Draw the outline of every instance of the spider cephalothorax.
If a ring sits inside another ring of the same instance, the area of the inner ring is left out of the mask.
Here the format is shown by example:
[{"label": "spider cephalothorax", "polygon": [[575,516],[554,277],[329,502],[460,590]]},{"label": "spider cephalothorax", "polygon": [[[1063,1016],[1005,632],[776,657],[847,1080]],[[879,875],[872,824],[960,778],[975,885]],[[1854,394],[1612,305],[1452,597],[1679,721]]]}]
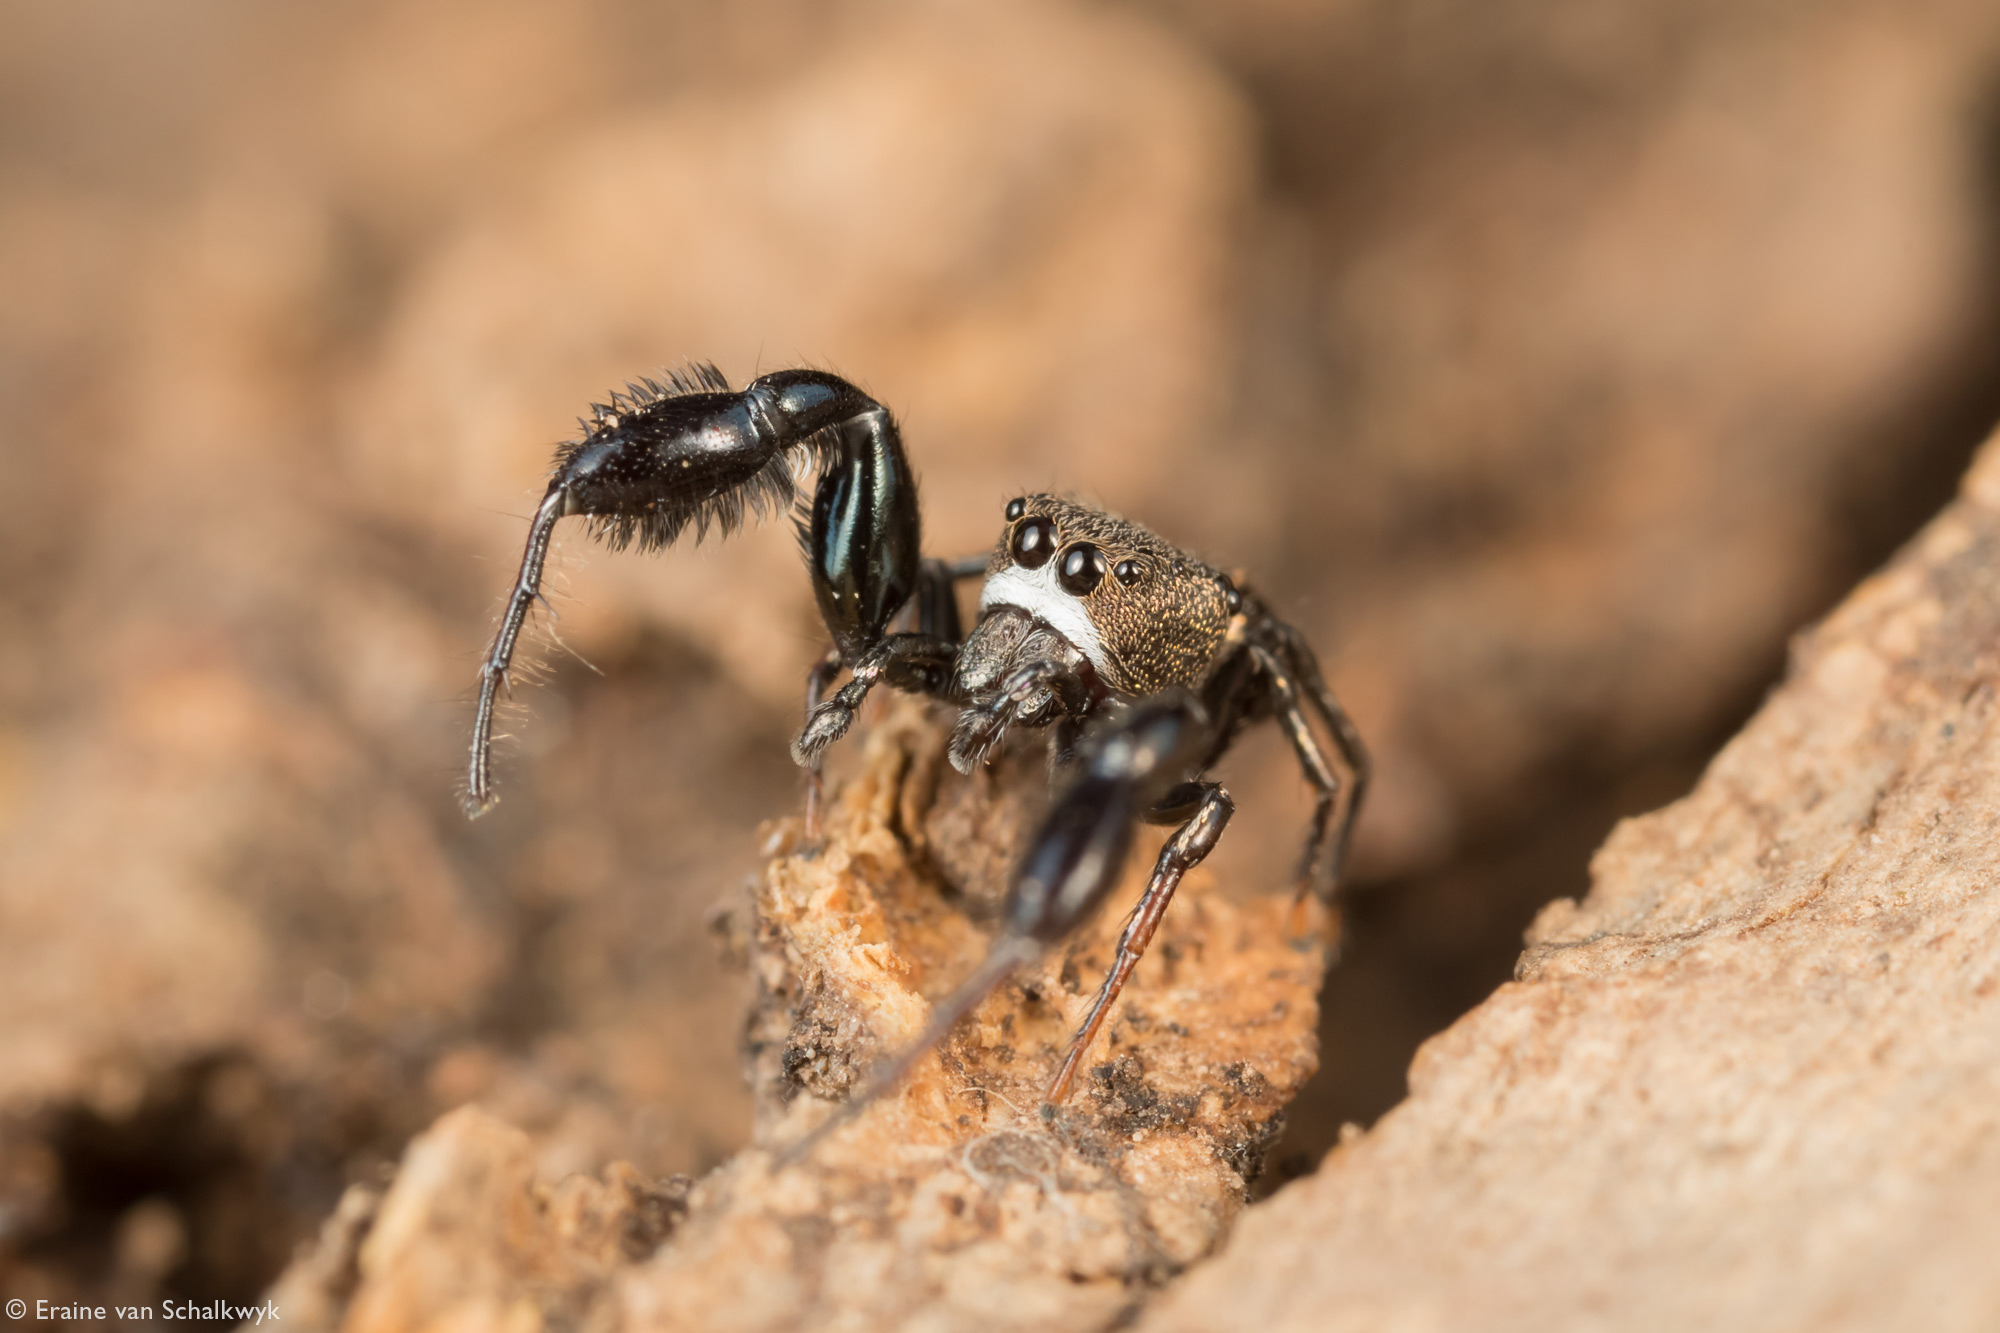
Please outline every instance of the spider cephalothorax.
[{"label": "spider cephalothorax", "polygon": [[[1144,527],[1058,497],[1034,494],[1007,505],[1008,523],[988,563],[980,601],[982,613],[1000,605],[1021,608],[1060,630],[1084,653],[1110,690],[1137,698],[1175,686],[1196,686],[1218,654],[1242,600],[1227,575],[1172,547]],[[1037,565],[1034,553],[1046,548],[1052,553]]]},{"label": "spider cephalothorax", "polygon": [[[483,667],[467,798],[473,814],[489,806],[492,713],[524,621],[536,597],[554,522],[583,515],[615,545],[666,546],[687,527],[733,529],[745,516],[790,502],[798,463],[816,462],[820,474],[801,537],[830,647],[807,673],[808,717],[792,751],[807,772],[807,832],[816,826],[821,752],[848,729],[868,691],[883,683],[958,706],[950,762],[970,773],[1013,728],[1048,728],[1057,793],[1012,878],[998,938],[986,963],[938,1007],[930,1030],[820,1133],[867,1104],[1009,974],[1077,930],[1110,892],[1139,822],[1176,825],[1120,941],[1114,965],[1050,1085],[1049,1102],[1064,1100],[1079,1064],[1185,873],[1215,847],[1234,809],[1228,792],[1205,776],[1245,724],[1268,716],[1281,724],[1317,797],[1296,891],[1332,894],[1368,774],[1367,754],[1302,637],[1237,581],[1135,523],[1062,497],[1038,493],[1008,500],[992,554],[948,562],[922,558],[915,481],[890,412],[843,379],[810,369],[773,372],[735,393],[713,367],[700,367],[664,386],[648,384],[593,411],[581,439],[560,449],[502,624]],[[954,586],[981,577],[978,622],[962,633]],[[889,627],[908,609],[916,628],[892,633]],[[1320,731],[1347,772],[1344,790]],[[851,679],[828,698],[827,689],[843,668]]]},{"label": "spider cephalothorax", "polygon": [[[984,569],[979,622],[959,651],[953,692],[966,702],[950,755],[960,772],[972,772],[1010,725],[1040,726],[1058,718],[1079,722],[1101,700],[1145,698],[1173,688],[1198,689],[1230,636],[1243,599],[1227,575],[1178,550],[1137,524],[1060,497],[1034,494],[1007,502],[1006,524]],[[1022,674],[1038,684],[1034,693],[1018,700],[1006,684]],[[1065,670],[1039,683],[1037,664],[1061,665]],[[1057,759],[1068,749],[1068,735],[1057,732]],[[1076,696],[1067,708],[1057,691],[1065,684]]]}]

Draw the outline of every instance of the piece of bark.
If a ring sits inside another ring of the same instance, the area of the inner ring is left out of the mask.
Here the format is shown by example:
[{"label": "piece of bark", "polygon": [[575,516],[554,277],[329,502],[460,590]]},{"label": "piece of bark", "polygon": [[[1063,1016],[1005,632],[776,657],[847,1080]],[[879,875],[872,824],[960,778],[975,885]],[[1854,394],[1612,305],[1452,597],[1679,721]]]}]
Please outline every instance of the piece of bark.
[{"label": "piece of bark", "polygon": [[1552,903],[1535,922],[1515,980],[1422,1049],[1411,1071],[1411,1097],[1371,1131],[1337,1147],[1319,1173],[1253,1212],[1223,1255],[1150,1312],[1142,1327],[1155,1333],[1213,1329],[1976,1329],[2000,1325],[2000,1270],[1990,1251],[2000,1192],[2000,635],[2000,438],[1987,444],[1952,507],[1796,647],[1790,677],[1682,802],[1620,826],[1596,858],[1589,897]]},{"label": "piece of bark", "polygon": [[[1236,1216],[1287,1100],[1316,1067],[1316,993],[1325,963],[1325,920],[1315,907],[1297,932],[1288,895],[1232,904],[1190,874],[1099,1040],[1071,1102],[1044,1119],[1040,1096],[1108,965],[1121,921],[1117,909],[998,991],[902,1084],[797,1166],[775,1167],[772,1149],[792,1145],[926,1024],[932,1003],[984,957],[1012,848],[1046,786],[1038,749],[968,781],[941,763],[946,729],[926,705],[904,700],[866,738],[857,771],[831,807],[824,847],[794,850],[796,822],[775,826],[776,855],[756,893],[753,957],[761,992],[749,1031],[757,1120],[754,1145],[695,1186],[670,1241],[644,1261],[609,1244],[650,1195],[626,1175],[537,1187],[529,1139],[477,1110],[454,1112],[413,1146],[352,1264],[353,1230],[329,1237],[286,1278],[300,1304],[341,1311],[349,1333],[472,1322],[528,1329],[562,1324],[635,1330],[839,1327],[951,1329],[1104,1328],[1129,1317],[1154,1287],[1212,1250]],[[1153,857],[1145,839],[1115,902],[1134,901]],[[564,1222],[563,1199],[589,1224]]]}]

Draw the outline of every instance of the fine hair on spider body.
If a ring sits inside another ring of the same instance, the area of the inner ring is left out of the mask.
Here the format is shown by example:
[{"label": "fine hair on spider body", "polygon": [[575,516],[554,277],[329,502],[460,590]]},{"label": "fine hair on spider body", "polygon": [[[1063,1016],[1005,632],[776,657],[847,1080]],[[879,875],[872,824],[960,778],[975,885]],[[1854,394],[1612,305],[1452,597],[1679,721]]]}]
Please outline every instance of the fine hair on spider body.
[{"label": "fine hair on spider body", "polygon": [[[698,537],[789,506],[807,464],[818,477],[799,535],[830,646],[806,671],[806,721],[791,751],[806,773],[806,836],[818,837],[822,756],[878,684],[956,706],[948,760],[969,774],[1015,729],[1047,729],[1055,795],[1010,879],[999,933],[986,960],[937,1007],[926,1031],[783,1158],[797,1159],[889,1090],[995,988],[1088,922],[1114,887],[1140,823],[1172,827],[1117,946],[1114,962],[1050,1081],[1045,1103],[1059,1105],[1186,873],[1215,848],[1235,809],[1230,793],[1206,776],[1247,725],[1270,718],[1283,730],[1316,798],[1296,878],[1296,895],[1333,895],[1371,768],[1362,739],[1325,682],[1310,645],[1246,586],[1133,522],[1052,494],[1027,494],[1005,502],[1001,532],[990,552],[949,561],[923,557],[916,483],[891,412],[845,379],[809,368],[771,372],[736,392],[713,366],[699,365],[661,385],[648,380],[590,411],[580,439],[561,446],[498,631],[482,665],[465,803],[474,816],[492,806],[491,730],[520,633],[537,597],[555,523],[576,516],[615,548],[663,549],[692,526]],[[966,580],[981,579],[976,623],[964,630],[954,589]],[[909,607],[916,627],[891,633],[889,626]]]}]

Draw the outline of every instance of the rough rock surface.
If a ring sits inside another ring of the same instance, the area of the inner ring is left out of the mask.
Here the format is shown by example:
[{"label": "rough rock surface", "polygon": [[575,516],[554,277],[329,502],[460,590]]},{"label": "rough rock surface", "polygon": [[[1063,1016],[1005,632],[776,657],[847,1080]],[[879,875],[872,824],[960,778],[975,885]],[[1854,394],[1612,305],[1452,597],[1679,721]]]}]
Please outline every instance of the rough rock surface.
[{"label": "rough rock surface", "polygon": [[1791,676],[1685,800],[1620,827],[1597,857],[1588,898],[1554,902],[1539,916],[1513,982],[1420,1051],[1408,1101],[1246,1221],[1223,1258],[1191,1279],[1142,1326],[1157,1333],[1205,1329],[1977,1329],[2000,1322],[2000,1274],[1990,1250],[2000,1173],[2000,611],[2000,438],[1988,443],[1955,505],[1796,647]]},{"label": "rough rock surface", "polygon": [[986,954],[995,884],[977,857],[948,858],[972,869],[957,886],[935,869],[938,831],[1014,826],[1031,754],[1003,775],[960,779],[941,763],[944,731],[920,704],[906,700],[868,738],[860,769],[831,811],[824,847],[789,851],[797,825],[776,826],[774,857],[755,896],[753,959],[762,988],[750,1038],[759,1122],[755,1145],[692,1187],[648,1187],[617,1166],[604,1184],[576,1176],[550,1190],[536,1183],[530,1140],[478,1110],[455,1111],[413,1145],[371,1225],[337,1222],[279,1285],[284,1298],[351,1333],[442,1325],[537,1329],[589,1317],[598,1328],[776,1330],[809,1327],[960,1329],[1103,1328],[1129,1317],[1153,1287],[1208,1254],[1236,1216],[1287,1100],[1316,1066],[1316,991],[1325,961],[1320,918],[1295,935],[1288,899],[1231,904],[1190,875],[1108,1025],[1074,1098],[1047,1120],[1035,1111],[1055,1063],[1103,974],[1121,921],[1117,912],[995,993],[908,1082],[797,1165],[776,1165],[772,1151],[796,1141],[865,1076],[869,1065],[916,1035],[936,998]]}]

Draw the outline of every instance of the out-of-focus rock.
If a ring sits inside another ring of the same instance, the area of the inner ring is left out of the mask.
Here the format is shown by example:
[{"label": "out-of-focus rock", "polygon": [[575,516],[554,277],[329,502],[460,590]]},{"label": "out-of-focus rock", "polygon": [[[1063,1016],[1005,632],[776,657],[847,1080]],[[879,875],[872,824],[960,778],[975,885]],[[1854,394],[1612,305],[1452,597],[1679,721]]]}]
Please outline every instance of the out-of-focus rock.
[{"label": "out-of-focus rock", "polygon": [[649,1184],[627,1164],[613,1164],[602,1180],[572,1173],[552,1187],[538,1183],[534,1149],[526,1134],[473,1107],[450,1113],[410,1144],[393,1187],[380,1197],[357,1187],[270,1294],[281,1320],[310,1329],[355,1333],[440,1327],[497,1328],[577,1327],[584,1323],[617,1269],[652,1254],[685,1212],[685,1180]]},{"label": "out-of-focus rock", "polygon": [[868,737],[861,769],[830,814],[825,847],[775,858],[756,897],[756,962],[764,992],[751,1028],[759,1118],[758,1145],[698,1183],[665,1247],[617,1248],[654,1196],[625,1174],[603,1186],[577,1177],[549,1192],[534,1185],[530,1141],[474,1111],[455,1112],[412,1146],[352,1265],[353,1228],[334,1230],[279,1286],[313,1309],[332,1309],[350,1333],[458,1321],[537,1328],[567,1320],[628,1329],[781,1329],[852,1326],[922,1329],[1104,1328],[1127,1316],[1150,1288],[1210,1251],[1235,1217],[1288,1098],[1314,1067],[1319,939],[1292,936],[1288,900],[1231,905],[1191,875],[1118,1004],[1074,1100],[1045,1119],[1034,1110],[1116,944],[1117,912],[1000,989],[897,1089],[795,1166],[775,1166],[772,1151],[796,1142],[861,1082],[868,1065],[914,1038],[934,1001],[986,954],[992,914],[912,863],[910,828],[923,819],[938,782],[981,788],[971,799],[1005,806],[1021,796],[1017,786],[940,774],[946,728],[909,703]]},{"label": "out-of-focus rock", "polygon": [[1150,1330],[1265,1329],[1770,1329],[1989,1328],[2000,1315],[2000,1285],[1987,1242],[2000,1167],[2000,786],[2000,439],[1983,452],[1958,503],[1797,646],[1791,677],[1684,801],[1621,826],[1599,854],[1588,899],[1551,903],[1535,924],[1515,980],[1419,1052],[1409,1100],[1247,1221],[1224,1256],[1192,1279],[1143,1325]]}]

